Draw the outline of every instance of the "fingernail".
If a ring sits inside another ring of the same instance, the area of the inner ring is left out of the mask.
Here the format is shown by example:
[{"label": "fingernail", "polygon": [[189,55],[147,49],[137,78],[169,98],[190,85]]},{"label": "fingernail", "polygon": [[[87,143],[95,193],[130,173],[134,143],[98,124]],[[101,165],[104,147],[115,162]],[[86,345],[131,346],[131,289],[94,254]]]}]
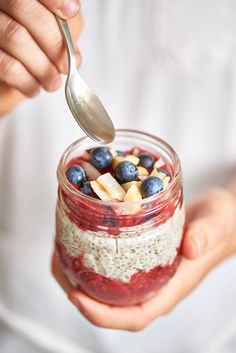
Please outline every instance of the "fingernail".
[{"label": "fingernail", "polygon": [[61,77],[59,76],[55,77],[57,78],[52,79],[48,85],[47,86],[47,90],[52,91],[54,91],[58,89],[59,88],[60,88],[62,81],[61,82]]},{"label": "fingernail", "polygon": [[75,16],[80,10],[80,1],[74,0],[65,0],[62,6],[60,7],[59,12],[63,13],[61,14],[69,18]]}]

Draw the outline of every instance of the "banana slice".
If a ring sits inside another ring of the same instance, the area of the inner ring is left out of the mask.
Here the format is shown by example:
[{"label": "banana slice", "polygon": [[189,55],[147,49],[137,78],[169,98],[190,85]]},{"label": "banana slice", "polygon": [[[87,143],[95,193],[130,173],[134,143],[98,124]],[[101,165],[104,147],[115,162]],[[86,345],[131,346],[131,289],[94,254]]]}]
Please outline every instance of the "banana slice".
[{"label": "banana slice", "polygon": [[140,181],[130,181],[132,182],[128,182],[121,185],[126,192],[130,189],[129,188],[133,185],[137,186],[138,189],[140,189],[142,182]]},{"label": "banana slice", "polygon": [[129,161],[136,165],[140,164],[139,163],[139,158],[135,156],[130,154],[131,155],[128,155],[123,159]]},{"label": "banana slice", "polygon": [[124,159],[125,158],[121,156],[117,156],[113,159],[112,164],[113,169],[115,169],[117,165],[123,161]]},{"label": "banana slice", "polygon": [[142,167],[143,166],[138,166],[138,175],[141,176],[149,176],[149,174],[146,168]]},{"label": "banana slice", "polygon": [[123,188],[122,187],[113,176],[109,173],[106,173],[97,178],[97,181],[105,190],[112,198],[121,201],[123,201],[125,196],[125,192]]},{"label": "banana slice", "polygon": [[127,202],[126,207],[127,207],[130,214],[134,214],[140,210],[141,206],[142,196],[139,189],[136,185],[133,184],[128,190],[128,191],[125,196],[124,201],[125,202]]},{"label": "banana slice", "polygon": [[91,181],[90,184],[93,190],[100,199],[104,201],[110,201],[114,200],[112,198],[104,189],[98,182],[94,180],[95,181]]},{"label": "banana slice", "polygon": [[93,166],[89,162],[83,161],[81,161],[81,165],[84,169],[90,181],[91,180],[95,180],[102,174]]}]

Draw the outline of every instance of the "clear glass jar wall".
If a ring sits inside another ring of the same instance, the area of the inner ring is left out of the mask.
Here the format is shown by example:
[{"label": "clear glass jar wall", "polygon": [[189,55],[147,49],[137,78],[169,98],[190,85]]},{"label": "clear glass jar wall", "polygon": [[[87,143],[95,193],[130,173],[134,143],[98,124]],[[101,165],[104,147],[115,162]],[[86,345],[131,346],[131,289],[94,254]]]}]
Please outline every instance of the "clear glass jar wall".
[{"label": "clear glass jar wall", "polygon": [[168,166],[172,175],[170,184],[165,190],[149,198],[142,200],[140,210],[134,214],[130,214],[131,204],[122,202],[106,202],[86,196],[74,188],[68,181],[65,175],[66,168],[70,160],[80,155],[86,150],[93,148],[97,145],[87,137],[81,139],[72,144],[64,153],[58,167],[58,198],[56,214],[56,247],[65,273],[72,284],[94,298],[102,302],[113,305],[130,305],[142,302],[153,297],[164,284],[174,275],[180,260],[179,252],[182,238],[184,222],[184,212],[182,186],[182,174],[179,160],[173,149],[161,139],[141,132],[129,130],[117,130],[115,142],[110,146],[114,149],[127,151],[137,146],[162,158]]}]

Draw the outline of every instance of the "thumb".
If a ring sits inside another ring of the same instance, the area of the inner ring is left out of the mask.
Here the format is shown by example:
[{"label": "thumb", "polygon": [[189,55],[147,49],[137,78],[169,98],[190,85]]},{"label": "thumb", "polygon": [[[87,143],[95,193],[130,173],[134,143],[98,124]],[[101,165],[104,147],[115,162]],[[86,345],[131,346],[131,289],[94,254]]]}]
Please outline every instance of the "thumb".
[{"label": "thumb", "polygon": [[40,0],[40,2],[44,5],[51,11],[57,15],[61,17],[66,19],[74,17],[79,13],[80,9],[80,0]]},{"label": "thumb", "polygon": [[182,252],[184,256],[190,259],[198,258],[214,248],[218,245],[227,243],[230,237],[234,223],[235,213],[235,201],[229,193],[216,190],[194,201],[187,209],[187,219],[184,240],[183,238]]}]

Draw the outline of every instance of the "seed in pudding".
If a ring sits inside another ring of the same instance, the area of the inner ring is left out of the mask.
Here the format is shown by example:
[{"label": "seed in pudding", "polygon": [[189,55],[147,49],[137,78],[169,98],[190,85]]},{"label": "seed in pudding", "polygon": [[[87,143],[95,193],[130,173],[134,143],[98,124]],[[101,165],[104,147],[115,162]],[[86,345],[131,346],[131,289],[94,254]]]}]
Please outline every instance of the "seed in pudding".
[{"label": "seed in pudding", "polygon": [[107,168],[112,164],[113,157],[111,152],[110,151],[107,147],[99,147],[92,149],[90,152],[90,163],[96,168],[100,170]]},{"label": "seed in pudding", "polygon": [[118,164],[115,169],[115,177],[120,184],[122,184],[128,182],[137,180],[138,176],[138,169],[136,165],[129,161],[125,160]]},{"label": "seed in pudding", "polygon": [[87,176],[84,170],[81,166],[77,165],[72,165],[74,166],[69,167],[66,172],[67,179],[72,183],[77,185],[81,185],[85,182],[87,181]]},{"label": "seed in pudding", "polygon": [[140,153],[138,156],[140,160],[139,163],[140,166],[145,168],[148,169],[152,168],[153,164],[154,164],[155,160],[153,156],[145,152],[146,153],[142,152],[144,153]]},{"label": "seed in pudding", "polygon": [[86,182],[80,189],[80,191],[86,195],[91,196],[93,195],[93,190],[89,182]]},{"label": "seed in pudding", "polygon": [[155,176],[151,176],[149,177],[148,177],[143,181],[140,189],[141,191],[142,196],[145,198],[152,196],[158,193],[163,190],[163,183],[161,179]]}]

